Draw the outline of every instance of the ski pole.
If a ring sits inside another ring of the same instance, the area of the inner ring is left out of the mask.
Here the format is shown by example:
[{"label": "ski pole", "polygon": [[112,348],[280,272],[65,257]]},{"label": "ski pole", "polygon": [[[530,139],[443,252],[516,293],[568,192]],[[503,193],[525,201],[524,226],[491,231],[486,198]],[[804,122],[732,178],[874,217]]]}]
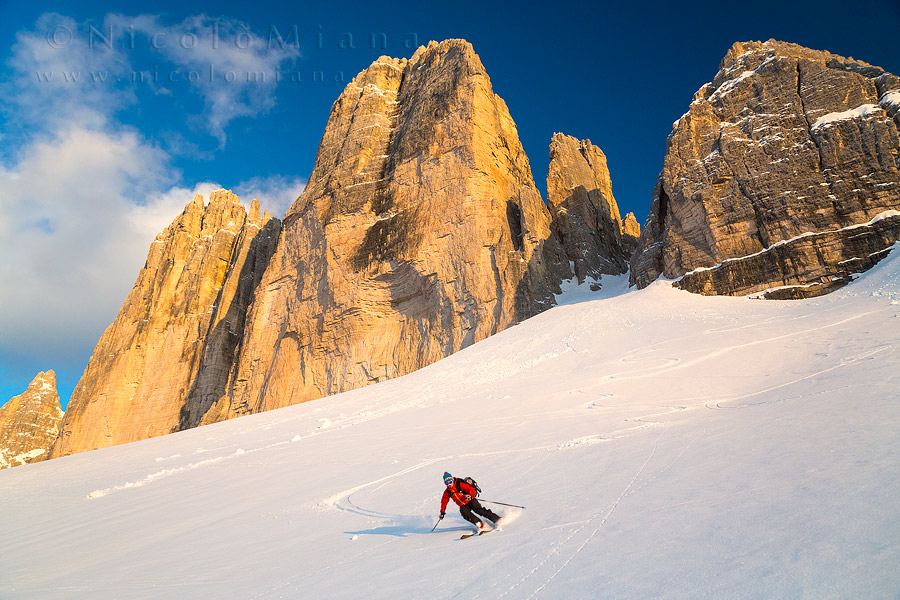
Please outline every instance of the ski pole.
[{"label": "ski pole", "polygon": [[440,523],[440,518],[436,523],[434,527],[432,528],[431,532],[433,532],[436,528],[439,523]]},{"label": "ski pole", "polygon": [[500,502],[492,501],[481,499],[478,500],[481,502],[486,502],[501,505],[525,509],[525,508],[526,507],[517,505],[504,503]]}]

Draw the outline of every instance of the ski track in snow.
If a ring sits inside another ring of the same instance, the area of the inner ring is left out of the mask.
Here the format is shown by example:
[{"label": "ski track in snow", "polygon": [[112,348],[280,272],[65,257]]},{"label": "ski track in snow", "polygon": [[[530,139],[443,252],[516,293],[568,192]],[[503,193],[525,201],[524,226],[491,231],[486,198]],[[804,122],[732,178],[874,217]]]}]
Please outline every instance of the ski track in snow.
[{"label": "ski track in snow", "polygon": [[[660,425],[661,421],[647,420],[687,409],[684,405],[673,407],[660,407],[667,410],[623,418],[625,423],[633,422],[637,425],[614,430],[608,433],[580,437],[560,442],[554,445],[545,445],[488,452],[455,454],[427,459],[413,466],[384,477],[356,486],[315,502],[307,504],[307,508],[348,510],[349,499],[352,494],[378,484],[384,485],[397,478],[435,463],[463,458],[480,457],[528,452],[542,452],[556,450],[563,450],[580,446],[612,441],[632,431]],[[239,457],[275,448],[313,437],[317,433],[313,431],[303,436],[293,438],[289,441],[280,441],[254,448],[247,449],[239,448],[228,454],[189,463],[181,466],[155,471],[139,479],[106,488],[94,490],[87,495],[87,499],[97,499],[119,491],[142,487],[165,478]],[[517,418],[533,417],[540,421],[546,421],[549,414],[556,413],[571,415],[573,410],[567,410],[529,415],[517,415]],[[367,422],[378,417],[373,417],[341,424],[336,430]],[[155,463],[180,458],[179,454],[167,457],[156,457]],[[196,449],[197,453],[213,452],[217,450]],[[506,419],[505,417],[497,417],[493,420]],[[387,412],[395,412],[394,408]]]},{"label": "ski track in snow", "polygon": [[705,408],[719,410],[727,410],[745,408],[783,402],[807,397],[812,394],[802,394],[797,396],[785,397],[757,402],[740,404],[730,406],[725,403],[733,402],[764,394],[810,380],[820,375],[850,366],[860,361],[871,360],[876,354],[894,349],[896,345],[886,345],[858,356],[843,360],[838,364],[808,374],[796,379],[749,393],[712,402],[705,402]]},{"label": "ski track in snow", "polygon": [[596,528],[588,536],[569,556],[543,583],[532,591],[527,597],[529,599],[533,598],[538,594],[564,570],[568,565],[594,538],[632,488],[656,453],[659,441],[666,431],[664,429],[655,440],[649,455],[632,479],[615,500],[606,509],[594,514],[589,520],[575,530],[565,539],[557,543],[537,565],[523,578],[497,597],[498,599],[506,597],[520,586],[524,584],[544,566],[553,556],[557,554],[585,529],[593,523],[598,517],[602,517]]},{"label": "ski track in snow", "polygon": [[[412,407],[417,407],[421,404],[417,402],[394,403],[381,410],[365,410],[353,417],[346,417],[342,414],[340,419],[319,419],[319,425],[288,440],[283,440],[250,449],[239,448],[232,451],[233,446],[218,448],[196,448],[195,454],[215,453],[228,450],[228,454],[189,463],[182,466],[159,470],[149,474],[140,479],[103,489],[94,490],[88,494],[87,499],[96,499],[114,492],[143,486],[169,476],[204,467],[251,453],[267,450],[311,438],[315,436],[365,423]],[[155,462],[172,460],[181,456],[177,454],[166,457],[156,457]],[[286,419],[278,423],[294,421],[291,419]],[[207,441],[214,441],[218,438],[207,438]],[[312,414],[318,413],[321,409],[315,409]],[[261,429],[272,429],[270,425]]]},{"label": "ski track in snow", "polygon": [[[637,416],[623,418],[624,423],[637,423],[632,426],[620,428],[609,432],[571,439],[552,444],[487,452],[456,454],[429,458],[415,465],[392,474],[337,493],[331,496],[306,505],[308,508],[349,510],[349,497],[354,493],[378,484],[386,484],[392,480],[435,463],[463,458],[559,450],[564,450],[580,446],[612,441],[632,431],[660,425],[659,421],[649,419],[684,410],[688,407],[679,406],[675,407],[664,407],[662,412],[643,413]],[[396,403],[381,411],[366,411],[366,416],[325,422],[312,430],[296,435],[290,440],[283,440],[248,449],[228,447],[214,449],[196,448],[195,454],[213,453],[228,449],[229,453],[169,468],[157,470],[141,478],[110,487],[94,490],[87,494],[87,499],[98,499],[115,492],[142,487],[166,478],[240,457],[276,448],[324,434],[330,431],[336,431],[359,425],[401,410]],[[546,422],[551,415],[572,416],[573,409],[561,410],[515,415],[516,420],[528,423],[530,418],[536,422]],[[153,461],[158,462],[173,460],[182,456],[178,454],[165,457],[158,457]],[[507,421],[510,417],[495,417],[484,421]],[[408,409],[412,405],[418,407],[418,403],[405,403]],[[600,398],[611,398],[612,394],[603,394]]]},{"label": "ski track in snow", "polygon": [[329,571],[337,569],[346,565],[351,564],[368,555],[384,549],[387,546],[397,541],[402,538],[392,538],[381,543],[341,559],[318,570],[307,573],[300,573],[291,577],[283,583],[258,594],[249,597],[248,600],[255,600],[266,597],[271,597],[272,593],[294,586],[302,580],[313,578],[317,576],[325,574]]},{"label": "ski track in snow", "polygon": [[[636,371],[627,371],[611,374],[604,377],[599,382],[580,388],[585,390],[604,385],[614,380],[631,380],[652,377],[677,370],[685,369],[738,350],[754,346],[766,344],[816,332],[829,328],[840,326],[869,315],[872,311],[854,315],[829,324],[816,326],[800,331],[793,331],[786,334],[773,336],[744,343],[723,347],[687,361],[683,361],[677,358],[667,358],[665,364]],[[628,359],[633,361],[633,355]]]},{"label": "ski track in snow", "polygon": [[[362,514],[366,514],[358,509],[354,510],[348,506],[356,506],[349,499],[354,493],[378,484],[385,484],[397,478],[440,461],[446,460],[449,457],[440,457],[425,460],[415,465],[384,477],[368,482],[340,492],[334,495],[314,503],[313,507],[321,509],[336,508],[340,510],[349,510]],[[372,511],[365,511],[372,514],[379,514]]]}]

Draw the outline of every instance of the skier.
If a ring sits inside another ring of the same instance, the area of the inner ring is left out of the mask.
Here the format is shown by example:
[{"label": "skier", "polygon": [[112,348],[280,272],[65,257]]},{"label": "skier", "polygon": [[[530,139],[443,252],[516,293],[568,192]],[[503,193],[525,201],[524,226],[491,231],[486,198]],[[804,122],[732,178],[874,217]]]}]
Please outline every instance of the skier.
[{"label": "skier", "polygon": [[454,478],[450,473],[444,472],[443,479],[446,486],[442,497],[440,519],[444,518],[448,501],[452,498],[460,508],[460,512],[463,518],[475,525],[479,533],[483,532],[485,524],[475,515],[480,515],[490,520],[495,528],[499,527],[500,516],[481,505],[475,497],[477,492],[474,487],[462,480]]}]

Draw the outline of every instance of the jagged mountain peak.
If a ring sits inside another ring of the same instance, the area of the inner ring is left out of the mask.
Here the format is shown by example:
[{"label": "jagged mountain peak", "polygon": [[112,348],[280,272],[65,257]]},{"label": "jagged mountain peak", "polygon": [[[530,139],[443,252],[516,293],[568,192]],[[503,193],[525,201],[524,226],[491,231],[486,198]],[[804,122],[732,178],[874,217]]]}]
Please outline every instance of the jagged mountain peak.
[{"label": "jagged mountain peak", "polygon": [[444,357],[549,306],[569,270],[507,108],[495,93],[473,46],[461,39],[421,46],[409,60],[381,57],[354,77],[335,102],[317,153],[314,169],[301,196],[288,211],[277,252],[260,287],[230,397],[209,413],[212,420],[296,403],[404,374]]},{"label": "jagged mountain peak", "polygon": [[58,456],[152,437],[196,425],[198,407],[215,401],[223,392],[243,326],[243,322],[254,291],[276,243],[280,224],[279,219],[259,220],[258,203],[252,204],[250,216],[232,191],[223,189],[210,192],[208,204],[199,193],[151,245],[146,263],[113,324],[104,332],[84,373],[73,394],[50,456]]},{"label": "jagged mountain peak", "polygon": [[550,157],[547,179],[548,204],[553,218],[553,227],[560,237],[568,259],[573,266],[578,281],[583,283],[587,279],[599,280],[603,274],[614,275],[625,273],[634,244],[632,236],[624,236],[623,224],[613,190],[605,153],[587,139],[582,140],[560,133],[552,135],[549,151]]},{"label": "jagged mountain peak", "polygon": [[812,49],[795,43],[781,41],[771,38],[765,41],[751,41],[735,42],[726,53],[719,65],[720,72],[729,70],[736,64],[754,55],[763,57],[776,55],[788,57],[802,58],[830,63],[831,68],[837,68],[857,66],[861,68],[871,68],[883,73],[883,70],[864,61],[857,60],[852,57],[844,57],[825,50]]},{"label": "jagged mountain peak", "polygon": [[40,391],[46,393],[56,393],[57,380],[55,371],[51,370],[43,371],[38,373],[29,385],[27,389],[29,391]]},{"label": "jagged mountain peak", "polygon": [[17,466],[45,459],[49,449],[56,439],[63,414],[56,386],[56,373],[52,370],[37,373],[22,394],[11,399],[0,408],[0,469]]}]

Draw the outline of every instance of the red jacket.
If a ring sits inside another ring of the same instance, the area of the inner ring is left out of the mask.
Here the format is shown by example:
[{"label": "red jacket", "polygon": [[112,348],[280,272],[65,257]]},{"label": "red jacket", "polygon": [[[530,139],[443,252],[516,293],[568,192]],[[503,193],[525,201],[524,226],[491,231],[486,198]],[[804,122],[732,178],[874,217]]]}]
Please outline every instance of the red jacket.
[{"label": "red jacket", "polygon": [[455,479],[445,490],[442,497],[440,513],[444,513],[449,500],[452,498],[457,505],[461,506],[466,504],[476,496],[476,491],[474,487],[459,479]]}]

